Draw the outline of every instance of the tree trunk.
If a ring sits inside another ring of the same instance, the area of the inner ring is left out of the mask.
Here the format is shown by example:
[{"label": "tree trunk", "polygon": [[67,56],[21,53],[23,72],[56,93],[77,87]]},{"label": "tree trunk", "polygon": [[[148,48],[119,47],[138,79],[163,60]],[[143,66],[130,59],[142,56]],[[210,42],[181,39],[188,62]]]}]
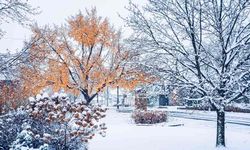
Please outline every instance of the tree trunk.
[{"label": "tree trunk", "polygon": [[89,96],[84,96],[84,97],[86,101],[86,105],[89,105],[90,104],[90,100]]},{"label": "tree trunk", "polygon": [[216,111],[217,113],[217,132],[216,143],[216,147],[220,147],[221,146],[225,147],[225,113],[224,109],[223,111],[218,110]]},{"label": "tree trunk", "polygon": [[84,97],[86,101],[86,105],[89,105],[94,98],[99,94],[97,93],[96,93],[91,96],[88,94],[86,93],[88,92],[82,91],[81,92]]}]

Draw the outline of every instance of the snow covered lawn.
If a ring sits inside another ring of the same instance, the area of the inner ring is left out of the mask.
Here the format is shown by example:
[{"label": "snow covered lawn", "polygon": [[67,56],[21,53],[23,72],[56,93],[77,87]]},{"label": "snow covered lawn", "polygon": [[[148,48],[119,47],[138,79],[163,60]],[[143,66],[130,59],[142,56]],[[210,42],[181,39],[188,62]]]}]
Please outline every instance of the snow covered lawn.
[{"label": "snow covered lawn", "polygon": [[[216,123],[213,122],[174,118],[169,118],[170,122],[168,123],[149,126],[137,126],[132,122],[130,113],[119,113],[112,109],[107,112],[107,116],[104,120],[106,123],[108,128],[107,132],[107,136],[104,138],[98,135],[90,142],[89,146],[89,150],[211,150],[215,149]],[[236,125],[226,125],[226,138],[227,150],[250,150],[250,127],[246,126]],[[185,126],[170,127],[170,125],[175,123],[183,123]]]}]

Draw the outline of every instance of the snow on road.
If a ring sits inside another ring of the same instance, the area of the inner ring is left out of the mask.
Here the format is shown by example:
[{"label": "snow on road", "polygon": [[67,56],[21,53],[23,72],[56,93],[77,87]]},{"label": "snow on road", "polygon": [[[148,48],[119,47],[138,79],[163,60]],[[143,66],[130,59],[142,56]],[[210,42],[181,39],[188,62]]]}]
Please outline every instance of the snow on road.
[{"label": "snow on road", "polygon": [[[195,120],[175,118],[170,118],[168,123],[149,126],[138,126],[133,123],[130,117],[131,114],[127,113],[119,113],[112,109],[107,112],[107,117],[102,121],[106,122],[108,128],[106,137],[102,137],[98,135],[90,142],[89,146],[89,150],[215,150],[216,124],[213,122]],[[226,138],[227,150],[250,150],[250,127],[246,126],[232,125],[227,124],[226,127]],[[170,127],[169,124],[176,123],[184,123],[184,126]]]}]

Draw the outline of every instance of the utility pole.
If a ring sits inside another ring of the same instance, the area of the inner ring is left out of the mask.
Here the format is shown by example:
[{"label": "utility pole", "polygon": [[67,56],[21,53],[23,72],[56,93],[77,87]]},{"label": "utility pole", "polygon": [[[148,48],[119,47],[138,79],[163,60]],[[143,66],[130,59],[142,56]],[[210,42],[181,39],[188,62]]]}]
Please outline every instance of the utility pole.
[{"label": "utility pole", "polygon": [[119,109],[119,86],[117,84],[117,109]]},{"label": "utility pole", "polygon": [[99,94],[97,94],[97,103],[99,106]]},{"label": "utility pole", "polygon": [[107,98],[106,96],[107,102],[107,107],[109,104],[109,88],[107,86],[107,92],[106,90],[107,94],[106,92],[107,96],[106,94]]}]

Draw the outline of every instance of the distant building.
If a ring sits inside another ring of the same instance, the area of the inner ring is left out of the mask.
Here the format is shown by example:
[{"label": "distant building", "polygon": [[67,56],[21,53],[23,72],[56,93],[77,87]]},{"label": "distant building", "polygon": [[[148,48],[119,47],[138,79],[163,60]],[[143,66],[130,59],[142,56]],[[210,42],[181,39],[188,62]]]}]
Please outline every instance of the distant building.
[{"label": "distant building", "polygon": [[169,100],[169,96],[167,94],[163,94],[158,92],[159,93],[155,92],[156,93],[152,92],[154,93],[151,92],[150,94],[145,91],[141,92],[143,91],[136,91],[137,97],[144,97],[147,101],[147,105],[152,107],[157,106],[161,107],[168,106],[169,106],[170,102]]},{"label": "distant building", "polygon": [[160,108],[162,106],[168,106],[169,104],[169,99],[167,95],[160,94],[159,97],[159,104]]}]

